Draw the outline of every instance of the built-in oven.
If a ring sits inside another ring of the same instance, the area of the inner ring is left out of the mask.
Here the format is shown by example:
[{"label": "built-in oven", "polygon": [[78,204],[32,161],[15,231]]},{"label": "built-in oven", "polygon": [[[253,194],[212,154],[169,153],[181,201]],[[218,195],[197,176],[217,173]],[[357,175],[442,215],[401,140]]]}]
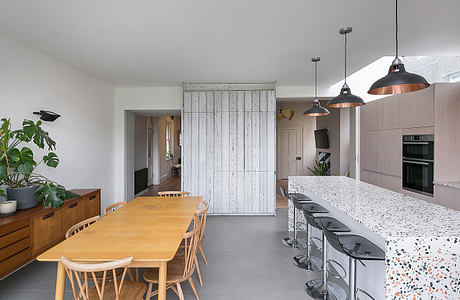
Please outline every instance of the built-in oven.
[{"label": "built-in oven", "polygon": [[433,176],[434,154],[434,135],[430,134],[424,135],[403,135],[403,147],[402,151],[403,155],[402,165],[403,177],[403,188],[414,192],[421,193],[426,195],[433,196]]}]

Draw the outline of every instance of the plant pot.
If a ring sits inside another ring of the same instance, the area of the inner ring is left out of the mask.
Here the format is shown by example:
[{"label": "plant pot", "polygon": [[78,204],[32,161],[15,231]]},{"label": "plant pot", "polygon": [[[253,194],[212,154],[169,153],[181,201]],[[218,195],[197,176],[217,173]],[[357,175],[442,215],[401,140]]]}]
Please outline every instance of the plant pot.
[{"label": "plant pot", "polygon": [[34,192],[38,189],[38,186],[31,186],[33,187],[19,188],[7,188],[7,199],[11,201],[17,201],[17,208],[18,210],[22,210],[38,206],[39,202],[37,201],[37,197]]},{"label": "plant pot", "polygon": [[0,217],[10,216],[11,215],[15,214],[17,207],[17,202],[15,201],[3,201],[1,202],[0,203]]}]

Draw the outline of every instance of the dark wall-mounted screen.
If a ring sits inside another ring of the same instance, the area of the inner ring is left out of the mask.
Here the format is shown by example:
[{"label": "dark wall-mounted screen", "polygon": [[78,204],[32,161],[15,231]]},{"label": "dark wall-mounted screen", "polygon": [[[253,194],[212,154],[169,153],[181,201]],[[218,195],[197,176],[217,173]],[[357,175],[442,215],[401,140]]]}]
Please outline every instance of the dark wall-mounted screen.
[{"label": "dark wall-mounted screen", "polygon": [[328,133],[328,129],[320,129],[314,131],[315,135],[316,148],[321,148],[325,149],[329,148],[329,142]]}]

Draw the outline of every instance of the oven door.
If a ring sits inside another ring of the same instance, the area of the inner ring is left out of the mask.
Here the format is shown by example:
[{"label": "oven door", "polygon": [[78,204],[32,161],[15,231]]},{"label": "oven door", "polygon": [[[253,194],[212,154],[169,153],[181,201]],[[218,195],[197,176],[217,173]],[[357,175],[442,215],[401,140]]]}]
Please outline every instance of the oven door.
[{"label": "oven door", "polygon": [[413,141],[409,142],[403,142],[403,156],[404,158],[408,158],[428,160],[433,160],[434,158],[434,143],[431,141]]},{"label": "oven door", "polygon": [[403,159],[403,188],[409,190],[431,196],[433,195],[433,162],[428,161],[424,161]]}]

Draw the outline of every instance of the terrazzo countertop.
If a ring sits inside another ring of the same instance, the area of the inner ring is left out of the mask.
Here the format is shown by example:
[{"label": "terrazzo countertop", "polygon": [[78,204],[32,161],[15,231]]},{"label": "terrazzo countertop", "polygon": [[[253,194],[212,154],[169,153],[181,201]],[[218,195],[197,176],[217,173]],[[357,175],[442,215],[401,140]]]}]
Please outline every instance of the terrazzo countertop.
[{"label": "terrazzo countertop", "polygon": [[460,181],[437,181],[439,182],[434,182],[434,184],[439,185],[440,185],[452,188],[460,189]]},{"label": "terrazzo countertop", "polygon": [[380,236],[385,239],[386,247],[386,258],[385,262],[386,276],[385,286],[387,299],[460,299],[460,265],[457,259],[460,254],[460,211],[447,208],[350,178],[339,176],[318,177],[314,176],[294,176],[289,178],[289,192],[295,192],[313,194],[331,205]]}]

